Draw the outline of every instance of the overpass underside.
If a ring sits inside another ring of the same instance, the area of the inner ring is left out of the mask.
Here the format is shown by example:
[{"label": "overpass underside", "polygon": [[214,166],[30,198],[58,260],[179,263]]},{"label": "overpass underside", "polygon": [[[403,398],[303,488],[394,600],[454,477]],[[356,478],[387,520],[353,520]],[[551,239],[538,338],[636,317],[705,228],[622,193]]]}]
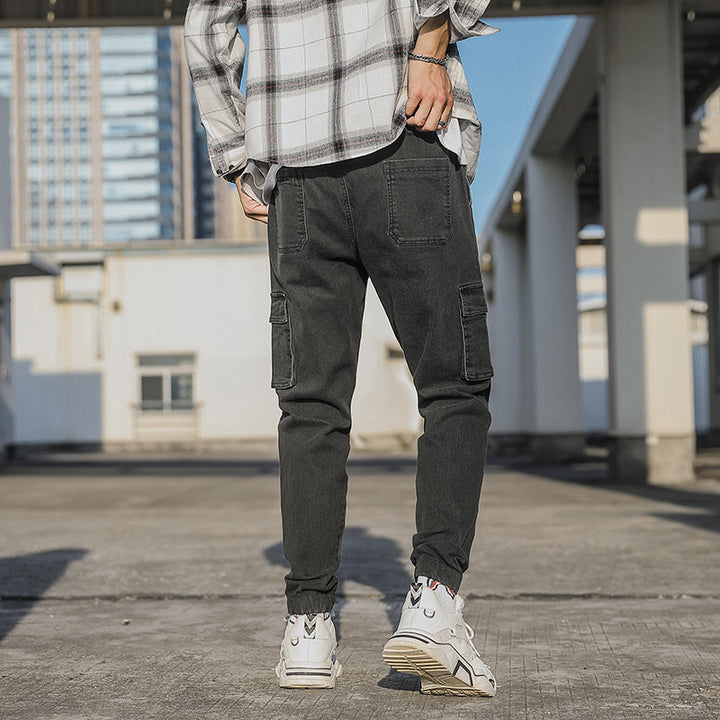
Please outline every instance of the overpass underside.
[{"label": "overpass underside", "polygon": [[[0,5],[0,26],[10,27],[68,25],[111,25],[160,24],[182,24],[189,0],[4,0]],[[530,16],[563,14],[568,15],[594,14],[600,12],[605,4],[605,0],[578,0],[574,2],[566,0],[492,0],[487,12],[488,17]],[[681,9],[686,12],[709,12],[718,10],[716,0],[683,0]],[[623,4],[632,4],[633,0],[627,0]]]},{"label": "overpass underside", "polygon": [[[585,439],[578,360],[577,242],[603,244],[606,256],[608,419],[611,479],[625,482],[672,483],[692,478],[696,437],[694,420],[691,315],[688,306],[688,277],[702,279],[709,300],[710,410],[712,429],[720,429],[720,120],[707,115],[705,101],[720,86],[720,13],[674,0],[607,0],[596,15],[579,19],[542,100],[515,165],[481,238],[488,261],[496,377],[493,431],[498,439],[524,437],[538,458],[560,459],[577,455]],[[596,224],[604,230],[593,238],[579,231]]]}]

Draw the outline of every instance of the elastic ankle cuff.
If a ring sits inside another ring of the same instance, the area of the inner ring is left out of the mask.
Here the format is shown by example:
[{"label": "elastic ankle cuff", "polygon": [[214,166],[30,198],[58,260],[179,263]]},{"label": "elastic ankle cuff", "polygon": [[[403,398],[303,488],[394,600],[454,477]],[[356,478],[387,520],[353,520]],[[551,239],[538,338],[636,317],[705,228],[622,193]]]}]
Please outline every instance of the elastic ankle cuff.
[{"label": "elastic ankle cuff", "polygon": [[313,614],[330,613],[334,606],[335,597],[326,594],[311,592],[303,592],[303,593],[287,598],[287,605],[288,613],[292,615]]}]

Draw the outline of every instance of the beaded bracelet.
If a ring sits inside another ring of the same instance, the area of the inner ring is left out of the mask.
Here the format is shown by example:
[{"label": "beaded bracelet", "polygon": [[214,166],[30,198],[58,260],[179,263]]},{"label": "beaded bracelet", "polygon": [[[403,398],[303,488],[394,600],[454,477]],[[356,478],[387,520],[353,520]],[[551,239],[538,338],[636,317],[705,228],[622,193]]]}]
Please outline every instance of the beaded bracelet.
[{"label": "beaded bracelet", "polygon": [[408,55],[409,59],[414,60],[435,64],[443,66],[446,66],[447,58],[436,58],[429,56],[413,53],[411,51]]}]

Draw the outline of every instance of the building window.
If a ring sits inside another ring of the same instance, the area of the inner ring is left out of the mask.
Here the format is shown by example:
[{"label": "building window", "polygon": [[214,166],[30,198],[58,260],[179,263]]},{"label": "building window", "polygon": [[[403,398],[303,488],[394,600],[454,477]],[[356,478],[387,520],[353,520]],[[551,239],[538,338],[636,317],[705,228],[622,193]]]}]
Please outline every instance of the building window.
[{"label": "building window", "polygon": [[149,354],[138,356],[139,391],[140,395],[139,409],[144,412],[178,412],[194,410],[195,356],[191,354]]}]

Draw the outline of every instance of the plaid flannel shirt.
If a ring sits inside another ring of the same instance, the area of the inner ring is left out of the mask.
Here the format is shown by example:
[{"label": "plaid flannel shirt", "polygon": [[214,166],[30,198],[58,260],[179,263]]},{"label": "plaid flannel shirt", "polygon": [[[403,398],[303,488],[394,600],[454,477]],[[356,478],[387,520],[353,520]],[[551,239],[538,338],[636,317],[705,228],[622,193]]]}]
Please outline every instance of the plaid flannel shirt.
[{"label": "plaid flannel shirt", "polygon": [[[407,93],[407,56],[414,44],[418,30],[426,20],[449,10],[451,33],[447,69],[453,86],[454,102],[452,117],[458,119],[469,179],[473,178],[479,152],[481,129],[455,43],[470,36],[497,32],[479,19],[490,0],[254,0],[190,0],[185,23],[185,41],[188,63],[206,136],[211,164],[217,176],[235,174],[250,161],[291,166],[314,166],[366,155],[392,143],[405,128]],[[246,22],[249,44],[246,99],[239,88],[247,49],[237,29],[239,23]]]}]

